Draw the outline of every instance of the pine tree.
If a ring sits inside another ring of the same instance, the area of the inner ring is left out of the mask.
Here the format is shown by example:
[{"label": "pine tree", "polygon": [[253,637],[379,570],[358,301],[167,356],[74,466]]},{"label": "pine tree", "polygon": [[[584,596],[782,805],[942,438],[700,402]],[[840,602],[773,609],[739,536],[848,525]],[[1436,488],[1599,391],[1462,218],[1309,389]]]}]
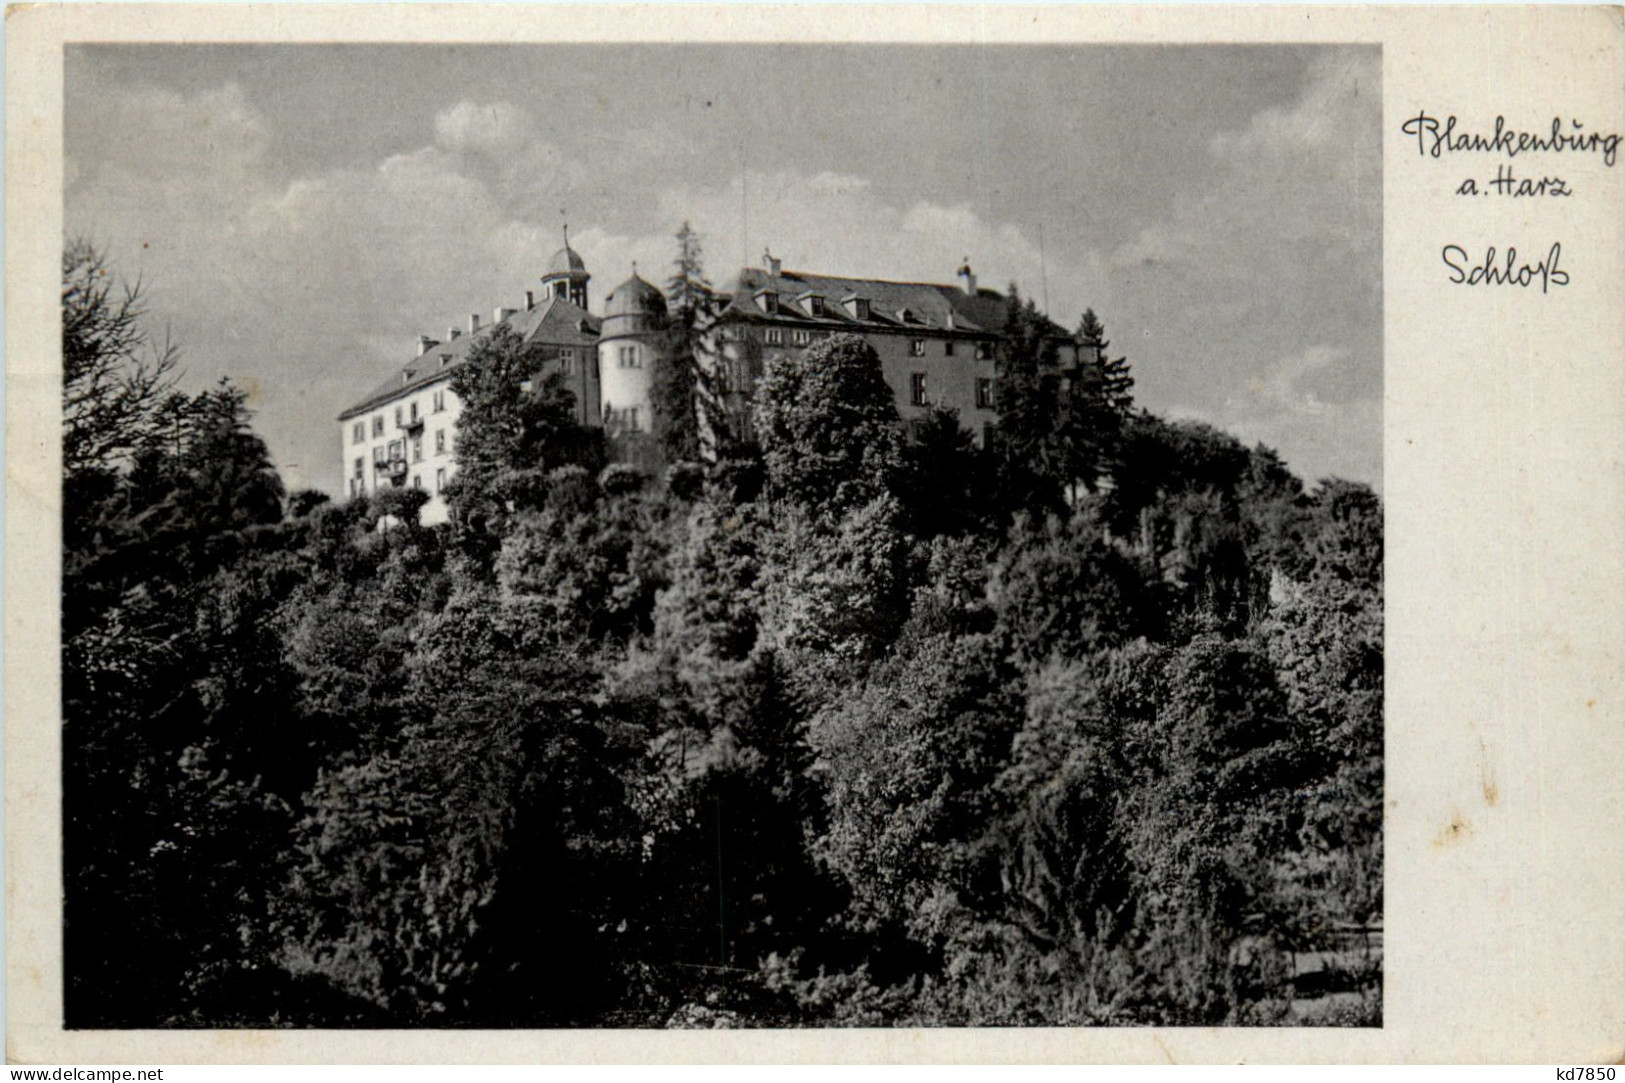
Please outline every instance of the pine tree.
[{"label": "pine tree", "polygon": [[1109,358],[1107,352],[1110,342],[1106,339],[1104,326],[1091,307],[1083,313],[1077,333],[1078,344],[1091,354],[1084,363],[1097,373],[1099,396],[1108,409],[1119,417],[1126,417],[1131,413],[1134,403],[1132,392],[1134,383],[1126,357]]},{"label": "pine tree", "polygon": [[653,430],[670,462],[696,460],[700,450],[697,398],[701,388],[702,375],[697,359],[697,338],[705,328],[716,294],[703,272],[701,239],[686,220],[676,235],[679,250],[666,286],[670,315],[668,347],[659,354],[652,368],[650,394]]},{"label": "pine tree", "polygon": [[678,243],[678,255],[673,264],[674,272],[667,282],[666,291],[671,313],[676,321],[690,328],[707,312],[716,298],[716,291],[705,275],[702,262],[703,250],[699,236],[685,219],[675,237]]}]

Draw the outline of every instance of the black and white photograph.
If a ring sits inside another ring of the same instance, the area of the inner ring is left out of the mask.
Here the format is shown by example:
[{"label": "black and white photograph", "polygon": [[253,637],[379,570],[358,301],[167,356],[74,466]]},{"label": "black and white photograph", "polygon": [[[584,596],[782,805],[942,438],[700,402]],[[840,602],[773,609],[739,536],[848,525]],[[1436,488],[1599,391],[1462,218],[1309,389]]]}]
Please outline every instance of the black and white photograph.
[{"label": "black and white photograph", "polygon": [[423,1028],[1383,1027],[1385,861],[1383,45],[1366,43],[1003,44],[801,42],[69,43],[62,82],[60,707],[62,1022],[69,1030]]}]

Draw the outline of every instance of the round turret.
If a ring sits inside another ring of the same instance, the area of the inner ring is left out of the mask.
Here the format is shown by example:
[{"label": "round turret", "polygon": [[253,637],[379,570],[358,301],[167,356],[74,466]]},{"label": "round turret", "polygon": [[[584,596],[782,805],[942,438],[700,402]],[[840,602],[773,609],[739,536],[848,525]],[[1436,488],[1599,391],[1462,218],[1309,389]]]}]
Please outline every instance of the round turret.
[{"label": "round turret", "polygon": [[[648,321],[663,322],[667,314],[666,300],[660,290],[633,272],[631,277],[613,290],[606,299],[604,335],[625,334],[650,329]],[[611,327],[611,321],[616,321],[616,326]]]},{"label": "round turret", "polygon": [[602,418],[612,438],[649,432],[651,420],[649,391],[651,369],[663,349],[667,318],[667,304],[660,290],[638,276],[635,272],[607,296],[598,347]]}]

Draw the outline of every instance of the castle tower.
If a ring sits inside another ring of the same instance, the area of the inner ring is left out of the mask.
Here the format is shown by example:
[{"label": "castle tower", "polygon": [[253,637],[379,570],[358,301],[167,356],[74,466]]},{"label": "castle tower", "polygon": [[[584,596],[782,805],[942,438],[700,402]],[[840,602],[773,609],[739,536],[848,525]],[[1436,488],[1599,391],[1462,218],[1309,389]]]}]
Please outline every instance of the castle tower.
[{"label": "castle tower", "polygon": [[568,240],[568,227],[564,226],[564,246],[554,254],[542,279],[546,297],[563,297],[580,308],[588,309],[588,283],[591,277],[581,256],[570,247]]},{"label": "castle tower", "polygon": [[666,301],[659,289],[638,276],[635,272],[607,296],[598,346],[602,417],[605,428],[610,438],[634,441],[651,430],[650,390],[653,364],[664,348],[667,317]]}]

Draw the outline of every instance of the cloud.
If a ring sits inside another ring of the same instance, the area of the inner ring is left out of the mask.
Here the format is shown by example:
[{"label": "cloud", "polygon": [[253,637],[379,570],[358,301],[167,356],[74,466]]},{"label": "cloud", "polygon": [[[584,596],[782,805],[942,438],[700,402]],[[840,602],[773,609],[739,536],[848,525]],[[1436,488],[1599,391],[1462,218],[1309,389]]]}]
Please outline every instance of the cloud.
[{"label": "cloud", "polygon": [[1210,135],[1198,181],[1164,218],[1140,226],[1110,253],[1109,264],[1124,323],[1145,337],[1126,343],[1143,395],[1153,404],[1190,401],[1191,391],[1174,381],[1200,380],[1212,401],[1183,411],[1278,447],[1309,478],[1333,470],[1379,482],[1381,467],[1381,248],[1380,61],[1375,49],[1346,49],[1320,54],[1309,65],[1301,91],[1289,104],[1260,109],[1240,125]]},{"label": "cloud", "polygon": [[[1380,89],[1380,60],[1374,49],[1325,53],[1311,62],[1305,87],[1293,105],[1259,110],[1242,128],[1213,134],[1207,148],[1211,168],[1203,172],[1201,194],[1180,204],[1171,219],[1149,224],[1114,252],[1112,264],[1121,268],[1139,263],[1211,260],[1215,252],[1283,250],[1302,243],[1333,247],[1343,254],[1374,263],[1380,231],[1381,158],[1378,149],[1380,113],[1373,106]],[[1232,260],[1239,268],[1249,261]]]},{"label": "cloud", "polygon": [[[1051,309],[1062,322],[1076,320],[1085,305],[1098,304],[1106,286],[1102,257],[1090,251],[1050,252],[1047,259],[1037,240],[1013,224],[989,220],[967,204],[945,205],[929,201],[893,202],[866,178],[822,172],[810,175],[787,171],[750,171],[719,187],[673,186],[659,194],[658,218],[674,223],[688,219],[703,237],[712,270],[759,263],[764,248],[770,249],[788,268],[884,279],[953,283],[958,266],[968,257],[982,283],[1001,289],[1014,279],[1029,295],[1039,296],[1046,279],[1052,288]],[[669,260],[670,242],[664,239],[662,251]]]},{"label": "cloud", "polygon": [[454,149],[468,149],[491,153],[521,149],[538,141],[535,127],[528,115],[508,102],[478,103],[464,100],[440,112],[435,119],[435,136],[438,143]]}]

